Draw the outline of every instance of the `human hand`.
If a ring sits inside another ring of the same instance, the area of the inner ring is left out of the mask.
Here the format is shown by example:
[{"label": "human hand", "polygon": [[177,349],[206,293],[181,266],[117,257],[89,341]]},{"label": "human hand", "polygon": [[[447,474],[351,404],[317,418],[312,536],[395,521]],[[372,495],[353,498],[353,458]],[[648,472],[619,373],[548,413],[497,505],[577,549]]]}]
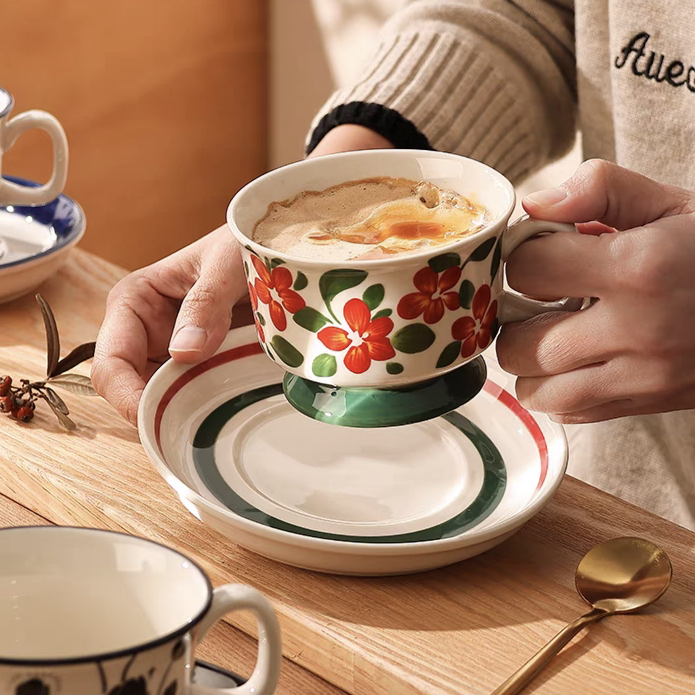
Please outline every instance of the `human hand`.
[{"label": "human hand", "polygon": [[517,396],[528,409],[550,413],[554,420],[564,423],[587,423],[625,416],[695,408],[695,193],[659,183],[604,161],[592,160],[584,163],[563,186],[526,197],[522,205],[533,218],[576,224],[583,234],[559,233],[524,242],[511,256],[507,268],[509,286],[525,294],[541,297],[595,297],[591,307],[576,313],[551,312],[524,322],[504,326],[496,342],[500,366],[517,377]]},{"label": "human hand", "polygon": [[246,281],[237,244],[227,228],[223,226],[174,254],[125,277],[109,293],[105,318],[99,333],[92,371],[92,380],[96,390],[114,406],[131,424],[136,424],[138,404],[146,381],[169,355],[177,362],[196,363],[208,358],[216,351],[230,328],[232,307],[246,294]]},{"label": "human hand", "polygon": [[388,140],[374,131],[363,126],[352,124],[343,124],[330,130],[322,139],[307,158],[311,158],[335,153],[359,150],[394,148],[393,144]]}]

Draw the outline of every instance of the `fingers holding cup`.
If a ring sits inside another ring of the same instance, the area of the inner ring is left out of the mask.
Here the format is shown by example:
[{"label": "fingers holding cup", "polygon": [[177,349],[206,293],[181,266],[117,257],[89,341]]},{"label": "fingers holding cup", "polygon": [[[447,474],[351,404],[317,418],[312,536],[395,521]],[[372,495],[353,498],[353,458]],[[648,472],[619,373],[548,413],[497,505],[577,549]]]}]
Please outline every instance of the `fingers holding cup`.
[{"label": "fingers holding cup", "polygon": [[545,377],[564,373],[605,361],[610,357],[615,346],[611,344],[612,337],[605,329],[603,306],[599,303],[580,312],[549,312],[522,322],[506,324],[501,330],[496,343],[497,355],[500,366],[509,373],[521,377]]}]

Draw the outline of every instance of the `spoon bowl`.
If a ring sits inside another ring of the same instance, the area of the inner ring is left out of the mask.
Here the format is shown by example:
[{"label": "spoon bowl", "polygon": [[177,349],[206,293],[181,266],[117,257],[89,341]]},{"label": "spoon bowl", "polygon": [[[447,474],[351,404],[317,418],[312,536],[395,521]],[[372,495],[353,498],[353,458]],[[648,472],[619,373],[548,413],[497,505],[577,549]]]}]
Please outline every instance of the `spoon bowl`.
[{"label": "spoon bowl", "polygon": [[660,548],[648,540],[630,537],[612,539],[594,546],[581,561],[576,572],[575,584],[578,592],[586,602],[594,607],[603,609],[610,613],[629,613],[650,605],[660,598],[669,586],[672,575],[671,563],[666,553]]},{"label": "spoon bowl", "polygon": [[575,578],[575,585],[580,596],[592,606],[592,610],[576,619],[564,628],[515,673],[494,691],[492,695],[514,695],[522,690],[544,666],[586,626],[610,615],[633,612],[652,604],[662,596],[669,586],[672,578],[672,566],[667,554],[660,548],[648,540],[632,537],[610,539],[595,546],[586,554],[577,567]]}]

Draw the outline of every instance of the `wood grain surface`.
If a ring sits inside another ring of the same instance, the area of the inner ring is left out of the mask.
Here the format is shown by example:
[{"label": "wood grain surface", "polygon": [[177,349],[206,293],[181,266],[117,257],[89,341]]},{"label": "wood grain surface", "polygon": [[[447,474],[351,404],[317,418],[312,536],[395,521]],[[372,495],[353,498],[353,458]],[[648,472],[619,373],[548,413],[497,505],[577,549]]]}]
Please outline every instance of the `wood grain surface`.
[{"label": "wood grain surface", "polygon": [[[34,108],[50,111],[62,122],[69,141],[70,163],[66,192],[84,207],[88,226],[82,247],[131,269],[150,263],[193,241],[224,222],[224,212],[235,191],[268,168],[268,0],[121,0],[114,2],[25,0],[2,3],[0,84],[15,96],[15,113]],[[49,137],[37,130],[23,135],[3,159],[3,173],[46,181],[51,172]]]},{"label": "wood grain surface", "polygon": [[[481,556],[446,569],[409,577],[374,579],[331,577],[285,567],[249,553],[193,518],[151,467],[132,427],[118,419],[111,407],[98,399],[67,398],[80,429],[67,435],[43,411],[27,426],[0,417],[1,463],[0,492],[55,523],[67,523],[122,530],[172,545],[201,563],[215,584],[236,580],[257,586],[273,603],[282,623],[284,652],[287,659],[353,695],[486,695],[569,621],[587,609],[573,587],[574,569],[583,555],[594,543],[625,534],[650,538],[666,549],[674,564],[674,585],[659,603],[640,614],[610,618],[584,632],[527,691],[540,694],[631,695],[695,693],[695,534],[568,477],[551,504],[509,541]],[[120,270],[79,251],[66,268],[41,290],[54,308],[66,349],[96,336],[108,286],[120,276]],[[27,377],[40,376],[45,365],[41,319],[30,298],[0,309],[0,371]],[[232,615],[233,624],[250,635],[256,630],[249,618]]]}]

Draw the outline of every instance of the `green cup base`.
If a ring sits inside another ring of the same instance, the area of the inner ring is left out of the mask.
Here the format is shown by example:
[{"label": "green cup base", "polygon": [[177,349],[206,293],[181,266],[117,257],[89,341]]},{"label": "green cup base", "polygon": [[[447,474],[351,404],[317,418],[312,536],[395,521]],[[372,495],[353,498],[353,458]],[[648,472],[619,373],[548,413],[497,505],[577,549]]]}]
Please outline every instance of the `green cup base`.
[{"label": "green cup base", "polygon": [[469,401],[481,391],[486,380],[487,372],[484,358],[478,357],[456,369],[433,379],[396,389],[362,388],[346,388],[330,386],[312,381],[287,372],[283,380],[283,391],[288,401],[296,410],[315,420],[344,427],[368,428],[389,427],[410,424],[427,420],[449,413]]}]

